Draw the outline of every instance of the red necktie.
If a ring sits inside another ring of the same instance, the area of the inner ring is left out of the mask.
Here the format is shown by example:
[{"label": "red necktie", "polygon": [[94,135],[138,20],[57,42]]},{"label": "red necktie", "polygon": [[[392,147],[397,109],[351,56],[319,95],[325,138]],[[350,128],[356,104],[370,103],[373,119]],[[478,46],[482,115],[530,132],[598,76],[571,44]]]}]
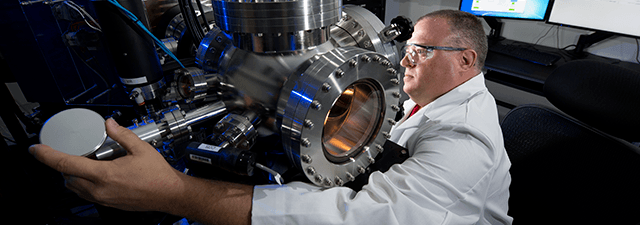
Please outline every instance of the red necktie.
[{"label": "red necktie", "polygon": [[421,107],[420,106],[416,104],[413,108],[408,117],[407,118],[411,117],[413,115],[417,112],[418,112]]}]

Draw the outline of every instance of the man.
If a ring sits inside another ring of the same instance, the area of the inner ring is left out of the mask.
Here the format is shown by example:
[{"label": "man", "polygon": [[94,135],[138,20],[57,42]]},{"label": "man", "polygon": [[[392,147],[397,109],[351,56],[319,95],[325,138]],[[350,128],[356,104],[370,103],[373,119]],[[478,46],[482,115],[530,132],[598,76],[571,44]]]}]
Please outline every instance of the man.
[{"label": "man", "polygon": [[86,158],[65,155],[43,145],[32,146],[29,151],[39,160],[65,174],[67,187],[87,199],[105,205],[128,210],[146,210],[161,211],[208,223],[235,224],[479,224],[510,224],[512,219],[506,215],[507,209],[510,163],[505,152],[494,100],[485,87],[481,70],[487,50],[486,38],[481,24],[475,16],[458,11],[444,10],[428,14],[418,20],[412,38],[408,40],[402,64],[406,68],[404,91],[411,97],[405,104],[408,113],[392,130],[391,140],[408,148],[412,156],[401,164],[394,165],[385,173],[373,172],[368,183],[359,193],[344,187],[324,189],[305,183],[293,182],[283,186],[253,186],[206,180],[187,176],[171,168],[155,150],[127,129],[119,126],[112,119],[106,122],[108,135],[123,145],[130,152],[127,156],[111,161],[96,162]]}]

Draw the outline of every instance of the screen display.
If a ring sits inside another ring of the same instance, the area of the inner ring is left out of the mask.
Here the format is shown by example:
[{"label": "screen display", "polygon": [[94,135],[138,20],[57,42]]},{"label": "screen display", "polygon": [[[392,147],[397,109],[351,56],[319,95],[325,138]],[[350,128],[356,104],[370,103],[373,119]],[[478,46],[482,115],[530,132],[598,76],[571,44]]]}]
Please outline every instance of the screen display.
[{"label": "screen display", "polygon": [[544,20],[550,1],[551,0],[462,0],[460,6],[460,10],[471,13],[477,16],[520,19],[537,20]]},{"label": "screen display", "polygon": [[585,28],[604,31],[633,36],[640,37],[640,0],[556,0],[551,11],[548,21],[554,23]]}]

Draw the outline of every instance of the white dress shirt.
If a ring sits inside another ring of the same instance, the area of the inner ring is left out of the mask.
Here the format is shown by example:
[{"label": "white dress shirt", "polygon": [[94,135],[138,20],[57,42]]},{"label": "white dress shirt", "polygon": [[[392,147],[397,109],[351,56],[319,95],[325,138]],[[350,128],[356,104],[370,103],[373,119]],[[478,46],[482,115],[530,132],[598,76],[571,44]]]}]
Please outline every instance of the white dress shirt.
[{"label": "white dress shirt", "polygon": [[[508,190],[511,179],[509,174],[510,162],[505,151],[495,101],[486,88],[484,82],[484,75],[480,74],[435,100],[410,117],[405,116],[391,131],[391,140],[409,149],[411,157],[401,164],[393,165],[386,173],[376,172],[372,173],[367,184],[359,193],[345,187],[321,188],[314,185],[300,182],[292,182],[283,186],[271,185],[255,186],[254,191],[252,213],[253,224],[426,224],[512,224],[512,218],[507,215],[509,194]],[[404,103],[404,108],[408,113],[416,104],[409,100]]]}]

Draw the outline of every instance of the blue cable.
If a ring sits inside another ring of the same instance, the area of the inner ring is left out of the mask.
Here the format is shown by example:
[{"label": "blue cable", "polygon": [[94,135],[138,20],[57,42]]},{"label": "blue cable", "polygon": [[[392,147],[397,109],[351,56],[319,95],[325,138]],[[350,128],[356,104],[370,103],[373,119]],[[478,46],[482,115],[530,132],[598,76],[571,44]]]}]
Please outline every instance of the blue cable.
[{"label": "blue cable", "polygon": [[118,3],[116,0],[108,0],[110,3],[117,7],[121,10],[137,25],[149,35],[160,48],[172,58],[183,68],[185,68],[185,67],[177,58],[160,40],[156,38],[136,16]]}]

